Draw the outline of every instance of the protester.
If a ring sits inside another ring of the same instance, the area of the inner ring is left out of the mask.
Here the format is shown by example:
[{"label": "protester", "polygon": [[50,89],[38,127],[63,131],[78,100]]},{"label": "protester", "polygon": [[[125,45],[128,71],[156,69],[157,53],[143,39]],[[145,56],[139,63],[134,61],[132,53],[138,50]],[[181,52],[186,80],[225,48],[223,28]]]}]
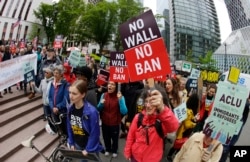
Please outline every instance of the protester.
[{"label": "protester", "polygon": [[222,152],[223,148],[222,144],[218,141],[212,138],[208,135],[207,135],[202,132],[196,132],[198,133],[194,133],[183,145],[180,150],[176,155],[173,161],[174,162],[219,162]]},{"label": "protester", "polygon": [[182,103],[182,96],[179,92],[179,80],[176,78],[168,78],[164,84],[166,90],[170,103],[171,108],[173,109],[178,106]]},{"label": "protester", "polygon": [[188,97],[187,91],[185,87],[186,87],[186,85],[187,79],[183,77],[180,78],[179,91],[180,95],[182,99],[182,102],[186,102]]},{"label": "protester", "polygon": [[88,83],[91,81],[92,75],[92,71],[89,67],[85,66],[83,67],[77,67],[73,69],[73,73],[74,73],[78,81],[79,80],[83,80],[87,82],[88,88],[88,89],[85,99],[95,107],[97,106],[97,96],[96,92],[95,85],[91,84]]},{"label": "protester", "polygon": [[[10,49],[9,45],[6,45],[5,48],[2,60],[3,62],[8,60],[12,59],[12,56],[10,52]],[[5,89],[4,88],[4,93],[2,94],[7,94],[7,92],[12,93],[13,93],[11,89],[11,86],[9,87]]]},{"label": "protester", "polygon": [[[103,147],[100,143],[100,138],[99,116],[98,112],[94,106],[88,102],[85,98],[87,91],[87,82],[86,82],[82,80],[77,80],[70,86],[69,91],[69,96],[71,105],[70,105],[67,116],[68,141],[69,145],[72,150],[82,150],[82,153],[85,157],[89,153],[95,153],[99,158],[99,152],[103,151]],[[85,160],[81,160],[85,162],[87,161]]]},{"label": "protester", "polygon": [[215,99],[215,95],[217,90],[217,86],[214,84],[210,84],[212,85],[209,85],[206,95],[202,97],[202,99],[199,113],[196,116],[197,124],[195,128],[194,127],[194,132],[198,132],[202,130],[204,125],[205,121],[209,115],[212,109],[214,100]]},{"label": "protester", "polygon": [[53,47],[52,49],[51,47],[47,50],[47,54],[45,58],[45,59],[42,60],[41,67],[38,74],[40,79],[43,79],[44,78],[44,74],[42,70],[43,69],[50,66],[51,65],[55,66],[60,65],[62,65],[62,62],[59,57],[55,55],[55,51]]},{"label": "protester", "polygon": [[135,81],[137,82],[131,82],[122,84],[122,93],[124,96],[126,104],[128,111],[127,115],[125,117],[124,124],[122,121],[121,126],[121,128],[122,132],[120,136],[120,138],[123,138],[127,136],[127,132],[128,128],[127,126],[131,123],[135,115],[138,113],[137,108],[137,101],[140,96],[141,93],[144,87],[144,86],[143,82],[139,81]]},{"label": "protester", "polygon": [[228,157],[228,155],[230,151],[230,147],[235,145],[239,138],[242,132],[242,130],[248,118],[250,105],[249,98],[250,100],[250,94],[249,92],[249,96],[246,102],[243,112],[242,118],[241,120],[243,124],[242,125],[238,134],[233,136],[229,144],[228,145],[226,144],[223,145],[223,151],[222,155],[220,159],[220,162],[226,162]]},{"label": "protester", "polygon": [[[67,104],[69,101],[69,96],[68,92],[69,84],[66,80],[63,79],[63,66],[61,65],[57,65],[59,66],[54,66],[53,75],[54,75],[54,79],[49,89],[48,97],[50,110],[51,117],[52,117],[54,121],[58,122],[59,120],[59,115],[67,112]],[[63,120],[63,122],[60,126],[61,129],[64,134],[68,134],[66,132],[66,120]],[[53,126],[51,124],[52,129],[53,129]],[[55,132],[58,130],[53,130]]]},{"label": "protester", "polygon": [[161,160],[163,153],[163,149],[164,143],[162,137],[158,135],[155,125],[157,119],[161,121],[162,130],[164,135],[171,132],[175,132],[178,128],[179,124],[177,119],[169,107],[167,107],[167,98],[165,90],[161,87],[156,84],[153,91],[147,85],[144,89],[142,93],[142,97],[144,104],[144,109],[142,112],[143,116],[142,123],[138,128],[139,115],[137,114],[134,118],[130,127],[128,134],[124,151],[125,158],[133,162],[158,162]]},{"label": "protester", "polygon": [[173,147],[170,150],[167,157],[168,161],[172,161],[172,159],[173,155],[179,151],[184,142],[188,139],[192,132],[196,124],[194,120],[195,118],[194,114],[195,115],[197,113],[199,105],[199,98],[197,94],[192,94],[188,99],[186,103],[187,111],[187,118],[183,121],[182,122],[176,134],[176,139],[175,139]]},{"label": "protester", "polygon": [[48,92],[53,81],[54,80],[53,75],[53,68],[52,66],[50,67],[49,67],[43,69],[45,77],[45,78],[41,80],[41,85],[40,83],[39,87],[36,87],[35,83],[33,81],[31,84],[35,91],[35,92],[40,93],[42,93],[43,107],[44,112],[43,119],[46,120],[47,120],[47,117],[50,111],[48,110],[50,110],[48,98]]},{"label": "protester", "polygon": [[112,152],[112,157],[117,157],[118,146],[119,134],[120,130],[121,116],[127,114],[127,108],[125,102],[125,100],[120,91],[118,91],[117,87],[117,83],[110,81],[108,83],[108,89],[106,93],[102,94],[101,98],[98,105],[97,104],[97,108],[100,112],[100,116],[102,121],[102,132],[105,145],[105,156],[108,156],[110,152],[111,154]]},{"label": "protester", "polygon": [[72,84],[76,79],[76,77],[74,73],[72,73],[72,68],[67,61],[66,62],[65,61],[63,65],[64,67],[64,71],[63,76],[66,81],[70,84]]},{"label": "protester", "polygon": [[[40,84],[41,80],[38,76],[39,71],[41,67],[42,57],[41,53],[42,49],[43,48],[39,45],[38,47],[37,45],[37,51],[35,53],[37,56],[37,65],[36,69],[37,67],[36,71],[35,80],[36,87],[38,87]],[[30,99],[34,98],[35,96],[36,91],[33,89],[33,86],[31,86],[31,90],[32,88],[30,95],[27,97]]]}]

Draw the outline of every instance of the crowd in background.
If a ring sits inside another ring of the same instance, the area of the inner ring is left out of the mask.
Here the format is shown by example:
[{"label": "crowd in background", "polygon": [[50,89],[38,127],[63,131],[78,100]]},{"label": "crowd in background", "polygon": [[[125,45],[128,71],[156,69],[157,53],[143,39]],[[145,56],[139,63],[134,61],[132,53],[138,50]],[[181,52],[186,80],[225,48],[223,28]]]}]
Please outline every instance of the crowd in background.
[{"label": "crowd in background", "polygon": [[[223,145],[216,141],[216,147],[212,150],[208,151],[208,147],[214,140],[202,132],[205,122],[211,111],[217,89],[216,84],[210,84],[200,100],[198,94],[187,92],[186,87],[187,78],[177,75],[174,77],[166,77],[166,81],[154,83],[155,90],[150,90],[147,80],[120,84],[110,81],[106,84],[101,86],[96,86],[96,81],[99,69],[100,68],[94,59],[90,57],[88,63],[85,67],[72,67],[66,58],[62,58],[54,48],[38,46],[35,51],[30,43],[26,48],[17,49],[15,53],[11,53],[10,47],[7,45],[0,46],[0,62],[3,61],[29,54],[37,54],[37,69],[34,81],[27,83],[23,81],[0,92],[0,97],[8,93],[13,93],[12,88],[16,88],[24,93],[30,99],[34,98],[36,93],[42,93],[43,111],[44,111],[43,118],[46,121],[49,115],[54,121],[59,121],[59,114],[67,113],[67,116],[60,126],[62,132],[68,137],[70,148],[82,150],[84,155],[90,152],[102,152],[107,156],[118,157],[118,150],[119,138],[126,138],[126,145],[124,151],[124,155],[128,160],[137,162],[158,161],[162,158],[166,158],[170,161],[195,161],[199,160],[208,161],[210,160],[215,161],[225,162],[229,151],[228,146],[235,144],[238,138],[237,135],[230,145]],[[159,141],[163,140],[157,133],[157,128],[153,126],[156,120],[160,120],[164,135],[169,143],[172,147],[166,157],[162,157],[164,150],[159,145]],[[187,114],[187,118],[183,121],[180,124],[172,111],[181,104],[186,102]],[[249,112],[248,101],[242,118],[245,124]],[[142,122],[142,126],[137,126],[139,116],[138,113],[145,114]],[[99,138],[100,136],[99,117],[102,124],[101,128],[104,144],[101,144]],[[195,147],[196,153],[195,157],[187,151],[192,147]],[[55,133],[59,130],[50,123],[48,123],[51,130]],[[105,70],[109,70],[107,65]],[[198,147],[202,148],[200,151]]]}]

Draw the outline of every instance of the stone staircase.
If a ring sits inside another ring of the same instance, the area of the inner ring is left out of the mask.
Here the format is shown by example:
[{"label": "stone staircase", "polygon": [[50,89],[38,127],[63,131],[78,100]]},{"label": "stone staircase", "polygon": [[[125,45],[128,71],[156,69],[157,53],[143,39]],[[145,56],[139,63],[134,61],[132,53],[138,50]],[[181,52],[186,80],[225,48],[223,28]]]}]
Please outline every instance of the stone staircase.
[{"label": "stone staircase", "polygon": [[23,95],[23,91],[19,91],[12,87],[14,94],[9,94],[3,95],[4,97],[0,99],[0,149],[0,162],[43,162],[46,160],[41,156],[40,156],[36,150],[30,148],[22,147],[21,142],[34,135],[36,137],[33,141],[34,145],[48,157],[50,153],[59,141],[58,140],[57,135],[51,135],[46,132],[44,128],[45,128],[46,121],[42,121],[41,117],[43,113],[41,95],[37,94],[35,98],[29,99]]}]

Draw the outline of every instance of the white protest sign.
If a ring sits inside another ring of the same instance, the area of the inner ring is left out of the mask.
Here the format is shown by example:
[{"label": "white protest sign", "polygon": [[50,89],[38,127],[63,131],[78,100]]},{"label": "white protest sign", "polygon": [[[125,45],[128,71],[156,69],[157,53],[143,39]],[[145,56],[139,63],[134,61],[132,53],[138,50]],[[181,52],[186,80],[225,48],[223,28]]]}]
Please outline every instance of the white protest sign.
[{"label": "white protest sign", "polygon": [[200,70],[193,68],[192,67],[191,73],[189,77],[189,78],[196,79],[200,77]]},{"label": "white protest sign", "polygon": [[29,69],[28,67],[26,70],[30,70],[32,67],[36,73],[37,63],[37,55],[35,54],[29,54],[31,55],[26,55],[9,60],[5,61],[0,63],[0,91],[4,90],[4,89],[9,87],[19,82],[24,80],[24,70],[25,64],[28,64]]},{"label": "white protest sign", "polygon": [[223,143],[224,144],[228,144],[230,141],[232,136],[238,133],[242,123],[241,121],[244,108],[245,108],[246,100],[249,94],[247,89],[244,87],[239,85],[235,85],[230,83],[224,82],[219,82],[217,91],[212,110],[205,124],[204,131],[206,133],[208,132],[211,137],[216,139]]},{"label": "white protest sign", "polygon": [[174,110],[175,117],[176,116],[179,121],[179,123],[180,123],[186,119],[187,117],[187,113],[186,104],[184,101],[182,104],[172,110]]},{"label": "white protest sign", "polygon": [[73,67],[77,67],[79,64],[79,62],[81,55],[80,51],[72,50],[69,57],[69,61],[71,66]]}]

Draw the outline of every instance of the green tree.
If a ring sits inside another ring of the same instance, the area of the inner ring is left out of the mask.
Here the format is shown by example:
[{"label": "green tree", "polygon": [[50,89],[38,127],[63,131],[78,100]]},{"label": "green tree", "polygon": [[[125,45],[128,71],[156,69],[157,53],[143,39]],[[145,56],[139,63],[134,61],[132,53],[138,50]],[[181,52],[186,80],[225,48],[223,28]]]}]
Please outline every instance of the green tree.
[{"label": "green tree", "polygon": [[117,23],[114,25],[116,26],[114,32],[114,41],[113,39],[114,46],[116,50],[117,51],[123,50],[122,49],[122,44],[119,31],[119,25],[120,25],[125,22],[131,18],[136,16],[140,14],[143,10],[144,9],[140,3],[133,0],[118,0],[118,8]]},{"label": "green tree", "polygon": [[35,16],[41,23],[47,36],[47,40],[51,43],[55,36],[54,26],[56,18],[54,10],[54,7],[55,6],[44,3],[41,3],[38,9],[33,11]]},{"label": "green tree", "polygon": [[202,70],[203,69],[205,69],[214,71],[218,71],[217,67],[215,66],[216,62],[216,60],[212,58],[213,54],[214,53],[210,50],[206,53],[205,57],[200,56],[199,58]]},{"label": "green tree", "polygon": [[95,5],[91,4],[88,4],[86,8],[86,12],[85,13],[81,15],[81,17],[79,21],[80,27],[82,27],[82,32],[81,34],[85,36],[89,41],[93,41],[99,44],[100,49],[99,53],[102,53],[104,46],[108,44],[111,40],[113,31],[115,26],[114,25],[117,20],[117,5],[115,2],[111,2],[101,1]]},{"label": "green tree", "polygon": [[84,14],[86,6],[86,4],[82,1],[84,0],[60,0],[56,6],[56,17],[55,30],[56,34],[59,34],[65,36],[63,37],[68,37],[73,34],[79,35],[77,34],[79,33],[78,30],[77,25],[79,22],[80,16]]}]

